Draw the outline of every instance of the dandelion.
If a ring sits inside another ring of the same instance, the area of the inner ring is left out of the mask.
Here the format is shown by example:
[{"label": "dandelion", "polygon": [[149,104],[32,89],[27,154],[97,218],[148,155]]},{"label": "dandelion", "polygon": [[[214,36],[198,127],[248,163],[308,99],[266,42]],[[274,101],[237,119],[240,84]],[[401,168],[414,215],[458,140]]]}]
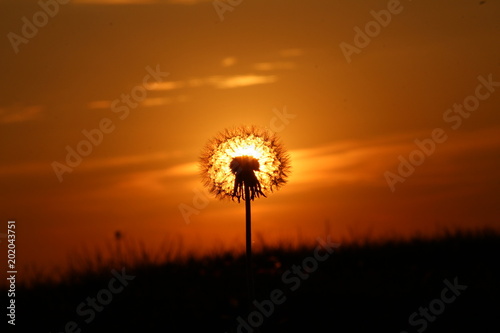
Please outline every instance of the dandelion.
[{"label": "dandelion", "polygon": [[218,199],[228,199],[240,201],[245,201],[246,213],[246,248],[248,289],[250,302],[254,299],[254,292],[251,265],[251,207],[250,202],[259,197],[264,197],[278,189],[286,183],[290,168],[288,154],[276,135],[267,130],[253,126],[249,127],[243,126],[224,130],[208,142],[201,155],[200,159],[201,173],[205,185]]},{"label": "dandelion", "polygon": [[276,135],[268,131],[254,127],[239,127],[232,129],[227,129],[219,134],[209,141],[201,155],[201,171],[204,183],[215,196],[220,199],[246,200],[245,188],[249,191],[249,199],[253,200],[276,190],[286,183],[290,167],[288,155]]}]

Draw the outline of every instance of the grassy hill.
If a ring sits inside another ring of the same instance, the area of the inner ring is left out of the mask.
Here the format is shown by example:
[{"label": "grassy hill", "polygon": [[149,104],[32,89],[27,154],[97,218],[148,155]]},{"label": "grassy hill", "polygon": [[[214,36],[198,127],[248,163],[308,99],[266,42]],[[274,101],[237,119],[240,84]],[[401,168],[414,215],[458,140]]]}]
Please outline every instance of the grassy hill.
[{"label": "grassy hill", "polygon": [[414,239],[408,242],[393,241],[384,243],[342,244],[329,253],[323,249],[315,252],[315,247],[292,248],[286,246],[266,248],[254,256],[256,297],[258,305],[249,316],[245,272],[245,257],[222,253],[201,259],[173,260],[163,264],[137,263],[133,265],[107,264],[92,272],[74,271],[60,283],[42,282],[20,289],[16,296],[17,312],[16,330],[26,332],[258,332],[251,325],[257,326],[261,332],[499,332],[500,294],[500,234],[488,231],[470,233],[454,233],[435,239]]}]

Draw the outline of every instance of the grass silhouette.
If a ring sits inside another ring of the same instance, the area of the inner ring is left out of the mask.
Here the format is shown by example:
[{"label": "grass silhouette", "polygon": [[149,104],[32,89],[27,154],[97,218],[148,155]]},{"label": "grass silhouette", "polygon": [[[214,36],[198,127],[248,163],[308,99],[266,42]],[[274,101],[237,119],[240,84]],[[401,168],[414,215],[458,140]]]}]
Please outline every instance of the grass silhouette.
[{"label": "grass silhouette", "polygon": [[[396,240],[381,242],[364,241],[359,243],[343,244],[304,281],[296,291],[290,291],[282,280],[283,273],[313,253],[315,246],[266,245],[253,255],[257,269],[255,278],[257,301],[268,299],[270,291],[277,288],[284,291],[287,301],[277,306],[259,329],[263,332],[316,332],[320,331],[347,332],[378,331],[385,332],[417,332],[417,327],[410,326],[408,317],[441,295],[444,278],[452,281],[455,277],[468,288],[426,327],[426,332],[498,332],[500,325],[496,319],[500,309],[499,296],[500,267],[497,262],[500,251],[500,233],[489,230],[449,232],[435,238],[415,238],[408,241]],[[16,296],[18,311],[16,327],[22,331],[64,332],[66,323],[73,320],[83,332],[140,332],[149,330],[171,332],[237,332],[237,317],[247,318],[244,253],[221,252],[200,258],[192,257],[176,258],[168,254],[152,256],[139,248],[121,248],[122,255],[130,254],[129,258],[105,262],[97,257],[77,263],[59,282],[44,280],[20,287]],[[111,268],[120,271],[122,267],[136,278],[119,293],[88,323],[76,311],[77,306],[106,287],[112,277]],[[175,253],[178,249],[165,249]]]}]

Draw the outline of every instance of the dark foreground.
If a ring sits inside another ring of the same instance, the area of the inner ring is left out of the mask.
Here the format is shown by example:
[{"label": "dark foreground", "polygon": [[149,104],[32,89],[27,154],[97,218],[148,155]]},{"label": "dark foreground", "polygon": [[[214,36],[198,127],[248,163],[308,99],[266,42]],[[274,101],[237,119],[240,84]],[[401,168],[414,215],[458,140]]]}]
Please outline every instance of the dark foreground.
[{"label": "dark foreground", "polygon": [[297,250],[282,248],[270,249],[255,255],[255,279],[257,304],[250,314],[247,307],[244,257],[233,257],[229,254],[198,260],[160,265],[104,268],[101,273],[75,276],[58,285],[42,284],[17,293],[16,332],[257,332],[256,325],[260,332],[430,332],[500,332],[500,268],[498,256],[500,252],[500,235],[488,232],[474,234],[458,234],[435,240],[416,240],[406,243],[398,242],[358,246],[342,245],[329,253],[324,247],[316,252],[314,247]]}]

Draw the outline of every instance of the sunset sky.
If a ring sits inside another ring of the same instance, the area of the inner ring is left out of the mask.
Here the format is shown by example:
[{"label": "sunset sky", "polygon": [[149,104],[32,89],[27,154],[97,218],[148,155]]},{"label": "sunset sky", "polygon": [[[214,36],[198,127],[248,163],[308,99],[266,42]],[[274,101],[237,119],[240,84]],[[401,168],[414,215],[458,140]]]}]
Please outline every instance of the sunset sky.
[{"label": "sunset sky", "polygon": [[[113,233],[119,229],[127,241],[143,242],[152,252],[166,246],[199,253],[244,246],[244,205],[206,196],[198,172],[198,158],[205,143],[225,127],[254,124],[274,130],[290,153],[292,169],[288,184],[278,191],[253,203],[253,228],[256,245],[281,241],[310,241],[329,232],[339,241],[371,237],[406,237],[418,233],[430,235],[448,228],[500,227],[500,1],[409,1],[245,0],[228,3],[196,0],[95,0],[49,1],[48,16],[37,1],[3,0],[0,6],[1,58],[0,131],[0,233],[6,233],[8,219],[16,219],[19,266],[44,268],[63,267],[71,254],[113,245]],[[82,151],[88,156],[72,157],[67,161],[68,149]],[[192,206],[197,214],[182,214],[180,207]],[[94,133],[94,143],[89,145],[85,134]],[[403,160],[419,164],[410,170]]]}]

